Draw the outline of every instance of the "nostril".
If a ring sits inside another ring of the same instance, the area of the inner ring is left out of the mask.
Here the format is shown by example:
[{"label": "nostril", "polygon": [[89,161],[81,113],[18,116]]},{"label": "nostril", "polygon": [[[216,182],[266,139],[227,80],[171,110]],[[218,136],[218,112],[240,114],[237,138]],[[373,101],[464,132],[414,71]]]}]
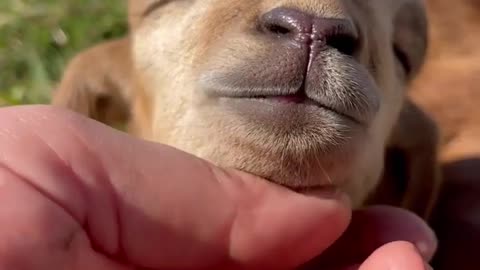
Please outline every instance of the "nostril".
[{"label": "nostril", "polygon": [[346,55],[353,56],[357,50],[359,46],[359,44],[358,39],[354,36],[345,34],[341,34],[339,35],[334,35],[327,38],[326,42],[328,46],[336,49],[341,53]]},{"label": "nostril", "polygon": [[265,24],[265,29],[269,32],[278,35],[285,35],[291,33],[291,31],[289,28],[276,24],[267,24],[266,26]]},{"label": "nostril", "polygon": [[341,18],[334,18],[316,17],[313,15],[299,10],[280,7],[272,10],[262,15],[258,20],[261,33],[272,35],[276,37],[282,37],[290,39],[294,39],[299,42],[312,43],[320,44],[320,46],[327,46],[338,51],[343,54],[353,56],[359,47],[359,41],[357,31],[354,25],[350,20]]},{"label": "nostril", "polygon": [[306,33],[311,31],[312,21],[312,17],[305,13],[297,10],[285,8],[276,8],[262,15],[259,19],[260,27],[264,33],[269,34],[273,34],[277,36],[282,36],[287,35],[294,34]]},{"label": "nostril", "polygon": [[359,36],[356,28],[352,22],[346,19],[326,18],[316,19],[313,27],[318,36],[324,40],[327,46],[335,49],[341,53],[347,55],[352,56],[356,53],[360,46]]}]

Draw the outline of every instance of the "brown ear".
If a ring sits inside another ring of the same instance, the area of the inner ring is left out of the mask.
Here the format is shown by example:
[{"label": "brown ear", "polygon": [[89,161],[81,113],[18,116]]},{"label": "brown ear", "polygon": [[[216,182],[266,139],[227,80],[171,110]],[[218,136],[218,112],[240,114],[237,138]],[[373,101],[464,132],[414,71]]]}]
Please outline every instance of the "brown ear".
[{"label": "brown ear", "polygon": [[439,136],[437,127],[433,120],[411,101],[407,100],[402,111],[387,148],[385,163],[384,174],[381,183],[369,202],[371,204],[387,204],[402,207],[410,210],[414,212],[425,219],[429,219],[434,204],[437,198],[441,182],[440,164],[438,160]]},{"label": "brown ear", "polygon": [[60,106],[83,114],[89,117],[109,125],[125,124],[128,121],[130,108],[129,101],[131,82],[131,74],[132,66],[130,52],[130,39],[128,37],[99,44],[77,55],[69,64],[64,72],[63,77],[52,98],[52,104],[56,106]]}]

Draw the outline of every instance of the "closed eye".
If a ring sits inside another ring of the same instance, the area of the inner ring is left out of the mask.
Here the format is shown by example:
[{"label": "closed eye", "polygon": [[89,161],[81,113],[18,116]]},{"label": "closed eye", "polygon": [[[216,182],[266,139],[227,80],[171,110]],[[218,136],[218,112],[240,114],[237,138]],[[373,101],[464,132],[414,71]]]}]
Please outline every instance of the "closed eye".
[{"label": "closed eye", "polygon": [[152,1],[152,3],[148,4],[148,5],[144,11],[142,13],[142,17],[145,17],[152,13],[152,12],[156,10],[164,5],[165,5],[175,0],[155,0],[157,1]]},{"label": "closed eye", "polygon": [[409,59],[406,53],[397,45],[393,45],[393,48],[394,54],[396,58],[399,62],[404,70],[406,75],[410,75],[412,71],[412,67]]}]

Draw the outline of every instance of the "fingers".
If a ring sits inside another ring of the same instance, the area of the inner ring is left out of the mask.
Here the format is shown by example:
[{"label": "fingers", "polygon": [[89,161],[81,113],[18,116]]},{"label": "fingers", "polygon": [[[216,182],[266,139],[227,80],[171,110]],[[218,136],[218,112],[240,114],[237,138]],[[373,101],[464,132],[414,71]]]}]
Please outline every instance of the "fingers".
[{"label": "fingers", "polygon": [[[230,249],[232,254],[236,254],[239,262],[248,269],[291,269],[314,257],[318,250],[322,252],[338,239],[347,227],[349,220],[349,213],[346,207],[339,202],[338,194],[323,194],[319,197],[306,197],[266,183],[250,177],[245,177],[239,183],[248,189],[255,188],[250,191],[234,186],[226,188],[238,194],[232,196],[241,201],[237,216],[230,235],[231,239]],[[252,192],[258,194],[253,197],[247,195]],[[251,204],[257,199],[258,204]],[[238,184],[231,181],[232,186]]]},{"label": "fingers", "polygon": [[[106,256],[147,268],[158,269],[246,268],[250,269],[281,268],[291,268],[321,252],[337,239],[346,228],[350,217],[349,209],[339,193],[319,196],[303,196],[248,175],[236,172],[220,170],[206,162],[172,148],[135,139],[73,113],[45,106],[31,106],[0,109],[0,150],[0,165],[17,175],[23,182],[63,210],[85,233],[87,239],[95,249]],[[33,216],[30,224],[36,224],[41,217]],[[29,200],[25,194],[17,200]]]},{"label": "fingers", "polygon": [[[420,254],[413,244],[401,241],[396,241],[384,245],[376,250],[367,258],[363,264],[359,264],[343,267],[329,268],[332,270],[431,270],[431,267],[425,262]],[[314,268],[317,269],[325,269],[323,268]]]},{"label": "fingers", "polygon": [[[382,245],[390,242],[399,241],[406,241],[412,243],[426,261],[431,260],[437,248],[437,240],[435,235],[431,228],[426,223],[426,222],[416,215],[404,209],[396,208],[385,206],[375,206],[355,213],[354,223],[351,224],[352,229],[348,235],[360,235],[362,243],[365,243],[364,250],[369,255],[373,250]],[[349,241],[347,234],[345,242]]]},{"label": "fingers", "polygon": [[126,268],[100,254],[93,251],[90,247],[90,242],[81,226],[61,207],[49,198],[30,185],[17,174],[0,165],[0,269],[33,270],[67,269],[76,270],[84,269],[99,270],[127,270]]},{"label": "fingers", "polygon": [[424,261],[421,255],[417,251],[417,250],[413,244],[405,242],[393,242],[384,246],[376,251],[360,266],[359,270],[427,270],[431,269]]},{"label": "fingers", "polygon": [[343,267],[362,263],[371,254],[380,247],[388,243],[398,241],[404,241],[412,243],[426,261],[431,259],[437,247],[437,243],[435,235],[425,222],[415,215],[405,210],[391,207],[377,206],[354,212],[352,222],[344,235],[328,250],[319,257],[309,263],[307,269],[319,268],[324,269],[338,269],[338,267]]}]

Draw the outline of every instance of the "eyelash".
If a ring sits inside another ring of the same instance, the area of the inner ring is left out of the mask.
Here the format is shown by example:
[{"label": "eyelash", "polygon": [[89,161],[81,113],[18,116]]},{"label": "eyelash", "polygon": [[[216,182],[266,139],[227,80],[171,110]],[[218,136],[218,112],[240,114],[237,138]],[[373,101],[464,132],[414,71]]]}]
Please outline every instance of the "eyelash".
[{"label": "eyelash", "polygon": [[146,8],[142,14],[143,17],[149,16],[148,15],[162,6],[167,4],[173,0],[158,0],[156,1],[155,1],[146,7]]},{"label": "eyelash", "polygon": [[393,47],[393,51],[396,58],[399,61],[403,68],[406,74],[408,75],[411,73],[412,69],[411,64],[407,55],[402,49],[400,49],[398,45],[394,45]]}]

